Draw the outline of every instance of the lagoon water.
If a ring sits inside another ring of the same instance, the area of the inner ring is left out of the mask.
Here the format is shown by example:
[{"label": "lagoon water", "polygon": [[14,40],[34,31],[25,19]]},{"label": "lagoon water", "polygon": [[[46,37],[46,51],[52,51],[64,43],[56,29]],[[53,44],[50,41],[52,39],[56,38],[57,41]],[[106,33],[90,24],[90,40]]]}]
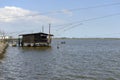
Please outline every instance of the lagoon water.
[{"label": "lagoon water", "polygon": [[[120,40],[110,39],[54,39],[52,43],[52,47],[50,48],[43,48],[45,47],[40,48],[24,47],[25,48],[17,47],[8,47],[5,54],[0,58],[0,80],[120,80]],[[63,41],[67,42],[65,44],[61,44],[62,40]]]}]

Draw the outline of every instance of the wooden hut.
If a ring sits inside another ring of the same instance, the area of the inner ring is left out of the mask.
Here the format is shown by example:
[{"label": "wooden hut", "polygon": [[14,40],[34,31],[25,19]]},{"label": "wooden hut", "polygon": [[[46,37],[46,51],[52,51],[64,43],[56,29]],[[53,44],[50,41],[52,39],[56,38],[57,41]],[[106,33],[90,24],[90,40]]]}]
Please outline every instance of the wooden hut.
[{"label": "wooden hut", "polygon": [[19,46],[50,46],[52,38],[52,36],[54,35],[45,33],[39,32],[41,33],[36,33],[26,34],[22,34],[18,36],[22,38],[19,38]]}]

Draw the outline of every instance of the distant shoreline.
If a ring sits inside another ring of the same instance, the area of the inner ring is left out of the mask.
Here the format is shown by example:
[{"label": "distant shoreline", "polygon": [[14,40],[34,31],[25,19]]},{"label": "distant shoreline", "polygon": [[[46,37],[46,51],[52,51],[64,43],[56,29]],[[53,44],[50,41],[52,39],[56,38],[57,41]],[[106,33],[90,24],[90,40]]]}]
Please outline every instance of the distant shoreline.
[{"label": "distant shoreline", "polygon": [[[105,40],[109,40],[107,39],[112,40],[120,40],[120,38],[51,38],[54,39],[90,39],[88,40],[93,39]],[[11,39],[14,40],[18,40],[18,38],[13,38],[15,39]],[[9,40],[9,39],[8,38],[8,40]]]},{"label": "distant shoreline", "polygon": [[120,38],[52,38],[55,39],[97,39],[104,40],[102,39],[106,40],[108,39],[111,40],[109,39],[116,40],[120,40]]}]

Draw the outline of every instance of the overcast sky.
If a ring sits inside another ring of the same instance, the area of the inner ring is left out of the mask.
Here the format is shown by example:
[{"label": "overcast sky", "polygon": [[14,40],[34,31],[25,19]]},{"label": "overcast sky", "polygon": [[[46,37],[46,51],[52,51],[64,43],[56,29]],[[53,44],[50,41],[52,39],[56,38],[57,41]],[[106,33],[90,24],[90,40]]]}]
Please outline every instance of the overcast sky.
[{"label": "overcast sky", "polygon": [[15,36],[19,34],[35,32],[41,32],[42,26],[44,26],[44,32],[48,33],[48,25],[50,22],[51,26],[51,34],[52,32],[55,36],[56,37],[79,37],[77,38],[84,37],[116,37],[120,38],[120,1],[118,0],[0,0],[0,27],[1,31],[5,31],[7,34]]}]

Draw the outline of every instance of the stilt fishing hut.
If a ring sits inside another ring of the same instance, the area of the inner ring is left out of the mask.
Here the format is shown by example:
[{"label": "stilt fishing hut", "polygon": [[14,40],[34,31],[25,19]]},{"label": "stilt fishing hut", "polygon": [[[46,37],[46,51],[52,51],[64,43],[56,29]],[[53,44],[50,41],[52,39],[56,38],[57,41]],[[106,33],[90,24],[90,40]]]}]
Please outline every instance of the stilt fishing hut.
[{"label": "stilt fishing hut", "polygon": [[[37,46],[50,46],[52,38],[52,36],[54,35],[45,33],[39,32],[41,33],[35,33],[27,34],[23,34],[19,35],[19,42],[18,40],[19,44],[18,42],[19,46],[23,46],[21,47],[26,46],[34,46],[32,47]],[[21,37],[21,38],[20,39],[20,37]]]}]

